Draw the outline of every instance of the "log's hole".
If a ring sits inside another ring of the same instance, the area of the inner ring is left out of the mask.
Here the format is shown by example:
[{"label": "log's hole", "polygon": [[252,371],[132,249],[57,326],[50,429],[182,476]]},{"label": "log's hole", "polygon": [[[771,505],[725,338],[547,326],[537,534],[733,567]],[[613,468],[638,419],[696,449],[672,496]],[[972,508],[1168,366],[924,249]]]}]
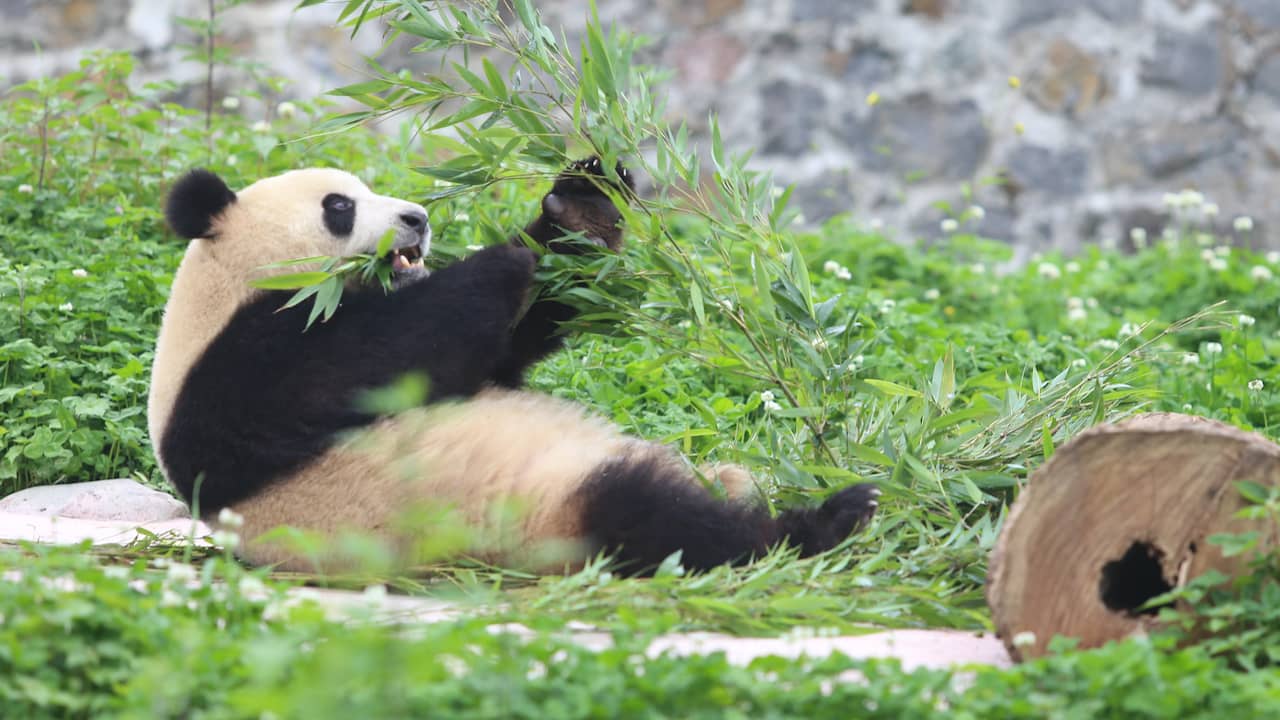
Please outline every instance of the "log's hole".
[{"label": "log's hole", "polygon": [[1133,618],[1142,615],[1155,615],[1160,608],[1156,607],[1137,610],[1148,600],[1172,590],[1172,585],[1164,578],[1161,563],[1164,553],[1149,542],[1135,541],[1121,558],[1106,563],[1102,569],[1099,590],[1101,601],[1111,611],[1125,613]]}]

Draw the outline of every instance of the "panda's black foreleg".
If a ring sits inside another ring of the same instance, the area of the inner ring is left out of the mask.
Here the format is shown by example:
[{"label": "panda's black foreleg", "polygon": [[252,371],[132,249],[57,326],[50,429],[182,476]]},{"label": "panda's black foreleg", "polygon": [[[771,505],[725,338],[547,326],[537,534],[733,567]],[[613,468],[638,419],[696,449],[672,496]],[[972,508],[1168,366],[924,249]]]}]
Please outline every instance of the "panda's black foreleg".
[{"label": "panda's black foreleg", "polygon": [[[608,180],[599,158],[592,157],[574,163],[558,177],[551,190],[542,200],[540,216],[526,226],[522,234],[512,238],[511,243],[518,246],[530,241],[555,253],[577,255],[590,245],[615,251],[622,246],[621,213],[607,194],[601,190],[600,184],[609,183],[624,199],[634,196],[634,181],[626,168],[619,164],[615,172],[621,184]],[[506,387],[520,387],[524,381],[524,374],[531,366],[561,348],[565,343],[559,327],[576,316],[577,310],[566,303],[542,298],[533,304],[512,331],[507,355],[494,372],[493,382]],[[583,242],[565,242],[564,237],[580,233]]]},{"label": "panda's black foreleg", "polygon": [[680,550],[682,566],[693,571],[704,571],[723,564],[740,564],[760,556],[781,542],[798,548],[803,557],[833,548],[867,523],[876,510],[878,492],[872,485],[857,485],[841,490],[816,508],[786,511],[774,519],[766,509],[740,501],[721,501],[687,475],[687,470],[661,460],[624,458],[600,466],[581,488],[585,533],[603,550],[613,556],[621,571],[630,574],[649,574],[667,557]]},{"label": "panda's black foreleg", "polygon": [[342,365],[359,378],[362,386],[381,386],[412,370],[425,371],[430,383],[429,401],[469,396],[480,390],[508,355],[511,328],[523,306],[533,278],[535,255],[530,249],[503,245],[487,248],[389,294],[374,290],[345,299],[333,332],[342,334],[330,341],[334,351],[358,355]]}]

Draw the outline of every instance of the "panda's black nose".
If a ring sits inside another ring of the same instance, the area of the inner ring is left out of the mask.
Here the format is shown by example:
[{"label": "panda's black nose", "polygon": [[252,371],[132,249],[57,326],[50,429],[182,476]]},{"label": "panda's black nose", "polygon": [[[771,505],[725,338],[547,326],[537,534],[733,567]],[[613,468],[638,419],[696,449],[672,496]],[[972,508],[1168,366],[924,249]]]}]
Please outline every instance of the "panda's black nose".
[{"label": "panda's black nose", "polygon": [[420,233],[425,230],[427,223],[427,215],[423,212],[419,211],[403,212],[399,216],[400,220],[410,229]]}]

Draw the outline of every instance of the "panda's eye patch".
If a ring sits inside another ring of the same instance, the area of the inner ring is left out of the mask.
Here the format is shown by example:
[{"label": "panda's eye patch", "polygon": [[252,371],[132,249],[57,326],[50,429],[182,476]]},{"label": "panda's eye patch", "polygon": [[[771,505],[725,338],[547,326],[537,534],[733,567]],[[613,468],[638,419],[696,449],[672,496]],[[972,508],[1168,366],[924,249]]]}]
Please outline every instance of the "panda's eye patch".
[{"label": "panda's eye patch", "polygon": [[325,196],[322,201],[323,217],[326,227],[334,236],[345,236],[350,234],[354,226],[355,216],[355,201],[342,194],[332,193]]}]

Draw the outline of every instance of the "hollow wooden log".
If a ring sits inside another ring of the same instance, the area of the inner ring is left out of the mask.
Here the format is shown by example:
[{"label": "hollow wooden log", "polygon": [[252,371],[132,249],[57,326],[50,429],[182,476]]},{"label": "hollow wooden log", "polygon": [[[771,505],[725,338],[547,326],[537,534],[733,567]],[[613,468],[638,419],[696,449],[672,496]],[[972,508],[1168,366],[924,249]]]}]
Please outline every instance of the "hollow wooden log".
[{"label": "hollow wooden log", "polygon": [[1280,541],[1265,523],[1232,517],[1245,503],[1233,483],[1247,480],[1270,486],[1280,485],[1280,446],[1263,437],[1209,419],[1161,412],[1091,428],[1065,444],[1033,474],[1012,507],[991,556],[986,594],[997,633],[1015,660],[1041,656],[1054,635],[1077,638],[1085,649],[1152,628],[1156,612],[1136,610],[1148,600],[1212,569],[1232,576],[1246,568],[1248,557],[1225,558],[1206,538],[1217,533],[1263,532],[1262,549],[1277,547]]}]

